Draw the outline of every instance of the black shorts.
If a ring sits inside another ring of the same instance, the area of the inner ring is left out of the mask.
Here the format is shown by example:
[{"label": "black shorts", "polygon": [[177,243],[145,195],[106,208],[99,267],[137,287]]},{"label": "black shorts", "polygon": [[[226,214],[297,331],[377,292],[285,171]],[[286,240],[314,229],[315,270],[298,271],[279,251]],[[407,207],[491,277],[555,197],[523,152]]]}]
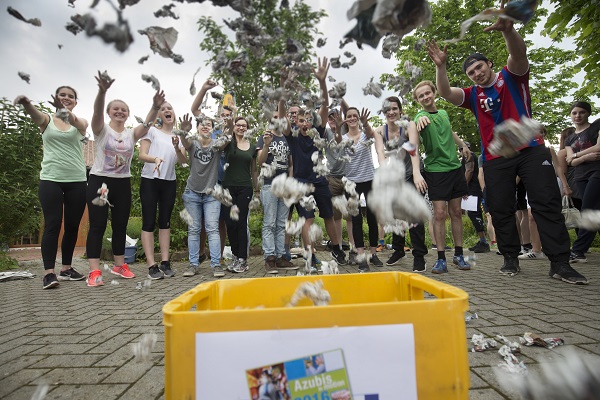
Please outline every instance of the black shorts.
[{"label": "black shorts", "polygon": [[528,204],[526,196],[527,195],[525,186],[522,181],[519,181],[519,182],[516,187],[516,199],[515,206],[516,210],[527,210],[528,206]]},{"label": "black shorts", "polygon": [[468,194],[468,188],[462,167],[461,167],[454,170],[446,172],[424,172],[423,176],[427,184],[429,197],[430,201],[449,201],[456,198],[460,198]]},{"label": "black shorts", "polygon": [[[319,212],[319,216],[324,219],[327,219],[333,217],[332,195],[327,182],[325,184],[315,185],[315,190],[311,193],[315,199]],[[308,218],[314,218],[315,215],[314,210],[308,211],[298,204],[296,206],[300,217]]]}]

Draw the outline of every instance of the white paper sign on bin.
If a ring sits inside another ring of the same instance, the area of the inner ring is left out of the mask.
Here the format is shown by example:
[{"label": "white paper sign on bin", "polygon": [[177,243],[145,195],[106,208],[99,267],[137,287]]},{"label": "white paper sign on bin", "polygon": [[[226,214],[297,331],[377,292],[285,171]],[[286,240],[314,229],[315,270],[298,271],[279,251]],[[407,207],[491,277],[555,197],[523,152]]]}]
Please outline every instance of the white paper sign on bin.
[{"label": "white paper sign on bin", "polygon": [[[382,400],[417,400],[414,330],[412,324],[391,324],[385,325],[321,328],[196,333],[196,400],[217,398],[243,400],[252,400],[251,393],[265,394],[276,389],[283,382],[287,382],[288,394],[300,393],[311,398]],[[303,361],[306,371],[299,370],[298,363]],[[227,385],[223,384],[223,373],[227,374]],[[348,386],[341,383],[347,373]],[[271,379],[275,384],[268,388]],[[222,349],[227,349],[225,357]],[[263,377],[258,371],[264,371]]]}]

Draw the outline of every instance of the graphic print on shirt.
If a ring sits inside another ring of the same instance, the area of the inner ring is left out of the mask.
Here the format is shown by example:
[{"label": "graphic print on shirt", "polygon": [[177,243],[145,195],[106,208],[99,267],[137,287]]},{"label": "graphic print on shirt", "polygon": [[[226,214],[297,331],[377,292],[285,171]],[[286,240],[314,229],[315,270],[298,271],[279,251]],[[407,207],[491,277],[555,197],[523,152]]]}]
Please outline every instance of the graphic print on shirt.
[{"label": "graphic print on shirt", "polygon": [[209,164],[212,159],[214,154],[212,150],[205,150],[200,146],[196,146],[195,149],[194,154],[194,158],[198,160],[201,164],[205,164],[203,165]]},{"label": "graphic print on shirt", "polygon": [[288,162],[290,151],[287,141],[283,140],[273,140],[269,146],[269,153],[273,155],[273,160],[276,164],[276,168],[280,170],[288,170]]},{"label": "graphic print on shirt", "polygon": [[117,137],[109,133],[104,150],[104,167],[105,173],[115,174],[128,173],[128,160],[131,160],[133,152],[133,146],[130,140],[124,139],[121,136]]}]

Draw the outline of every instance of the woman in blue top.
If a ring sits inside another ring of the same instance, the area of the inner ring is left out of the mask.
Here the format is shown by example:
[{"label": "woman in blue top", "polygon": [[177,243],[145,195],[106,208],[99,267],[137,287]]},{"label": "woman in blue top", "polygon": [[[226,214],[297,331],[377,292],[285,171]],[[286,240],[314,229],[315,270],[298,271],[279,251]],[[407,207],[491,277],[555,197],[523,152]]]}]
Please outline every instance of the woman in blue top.
[{"label": "woman in blue top", "polygon": [[57,111],[51,115],[39,111],[26,96],[18,96],[13,103],[23,105],[35,124],[39,127],[42,134],[44,153],[40,171],[39,196],[44,218],[44,230],[41,246],[42,256],[45,272],[43,279],[43,290],[60,285],[54,272],[58,245],[58,240],[64,213],[64,233],[61,244],[62,266],[58,279],[63,280],[81,280],[85,277],[71,267],[73,253],[77,239],[79,224],[85,208],[86,182],[86,170],[83,156],[81,139],[85,136],[88,123],[85,119],[79,118],[72,112],[77,103],[77,92],[69,86],[61,86],[56,91],[52,103]]}]

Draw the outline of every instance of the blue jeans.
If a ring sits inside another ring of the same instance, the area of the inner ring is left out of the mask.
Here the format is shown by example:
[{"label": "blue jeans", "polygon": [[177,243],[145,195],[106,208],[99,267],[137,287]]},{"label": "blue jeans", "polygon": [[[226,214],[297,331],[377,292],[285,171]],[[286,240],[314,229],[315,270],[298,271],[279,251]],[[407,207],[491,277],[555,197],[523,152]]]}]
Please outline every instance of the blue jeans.
[{"label": "blue jeans", "polygon": [[260,196],[263,207],[263,213],[262,244],[265,258],[272,255],[279,257],[285,254],[285,225],[287,220],[289,209],[285,204],[283,200],[274,196],[271,190],[271,185],[263,185]]},{"label": "blue jeans", "polygon": [[185,189],[182,197],[185,208],[193,218],[193,223],[188,226],[188,247],[190,264],[197,266],[199,262],[200,236],[203,220],[208,238],[211,263],[211,267],[219,266],[221,254],[220,251],[220,239],[218,226],[221,204],[213,197],[207,194],[199,194],[189,189]]}]

